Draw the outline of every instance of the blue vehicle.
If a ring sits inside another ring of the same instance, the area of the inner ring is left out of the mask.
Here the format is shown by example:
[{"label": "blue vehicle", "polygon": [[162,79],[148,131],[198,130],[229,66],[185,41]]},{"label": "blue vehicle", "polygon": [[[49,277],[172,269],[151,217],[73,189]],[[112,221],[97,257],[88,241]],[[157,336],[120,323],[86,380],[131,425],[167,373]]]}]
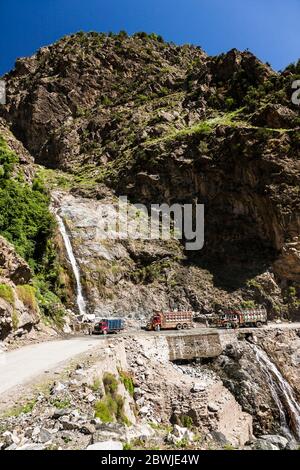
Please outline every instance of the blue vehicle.
[{"label": "blue vehicle", "polygon": [[124,320],[122,319],[103,319],[100,321],[95,323],[92,332],[92,334],[101,334],[105,335],[111,333],[118,332],[124,329]]}]

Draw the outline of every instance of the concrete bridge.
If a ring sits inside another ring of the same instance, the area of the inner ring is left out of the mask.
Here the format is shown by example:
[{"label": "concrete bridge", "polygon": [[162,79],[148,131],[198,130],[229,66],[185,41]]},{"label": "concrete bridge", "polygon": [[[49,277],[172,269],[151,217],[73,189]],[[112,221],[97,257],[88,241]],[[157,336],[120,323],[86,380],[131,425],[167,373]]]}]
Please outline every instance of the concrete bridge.
[{"label": "concrete bridge", "polygon": [[150,349],[150,343],[162,357],[171,361],[175,361],[201,359],[218,357],[222,352],[227,344],[232,344],[236,342],[240,339],[244,339],[248,336],[254,335],[258,337],[264,335],[271,330],[286,330],[291,329],[300,331],[300,323],[284,323],[280,324],[270,324],[266,327],[262,328],[249,328],[234,330],[207,328],[195,328],[190,330],[180,331],[170,331],[150,332],[136,333],[139,335],[141,334],[148,339]]},{"label": "concrete bridge", "polygon": [[183,335],[174,335],[166,336],[169,350],[169,361],[186,360],[192,360],[198,358],[211,358],[218,357],[222,352],[227,343],[237,341],[237,336],[235,332],[205,332],[192,333]]}]

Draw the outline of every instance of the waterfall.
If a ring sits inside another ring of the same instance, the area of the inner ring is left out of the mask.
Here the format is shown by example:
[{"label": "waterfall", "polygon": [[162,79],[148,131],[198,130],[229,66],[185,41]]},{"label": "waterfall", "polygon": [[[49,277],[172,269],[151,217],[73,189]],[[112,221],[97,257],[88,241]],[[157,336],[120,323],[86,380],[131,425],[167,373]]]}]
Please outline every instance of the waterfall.
[{"label": "waterfall", "polygon": [[80,315],[84,319],[87,317],[86,312],[86,304],[84,299],[83,294],[80,276],[80,270],[75,257],[74,254],[71,242],[64,223],[62,218],[58,214],[55,210],[55,215],[57,219],[60,232],[62,236],[65,245],[69,260],[71,264],[74,275],[76,281],[77,293],[77,303]]},{"label": "waterfall", "polygon": [[299,441],[300,437],[300,406],[297,401],[294,392],[292,388],[283,376],[277,367],[270,359],[265,351],[256,345],[251,344],[268,384],[273,398],[278,408],[280,416],[280,422],[283,433],[289,438],[296,437]]}]

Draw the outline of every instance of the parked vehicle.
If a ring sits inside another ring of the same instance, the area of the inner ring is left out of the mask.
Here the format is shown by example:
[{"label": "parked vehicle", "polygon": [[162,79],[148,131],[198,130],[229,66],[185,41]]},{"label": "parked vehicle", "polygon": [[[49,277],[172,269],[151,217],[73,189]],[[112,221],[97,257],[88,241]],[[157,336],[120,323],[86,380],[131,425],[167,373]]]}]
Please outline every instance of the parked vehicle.
[{"label": "parked vehicle", "polygon": [[256,327],[258,328],[268,324],[267,317],[267,310],[263,307],[258,308],[244,309],[230,309],[218,315],[213,322],[213,326],[220,328],[229,328],[252,327]]},{"label": "parked vehicle", "polygon": [[178,330],[191,328],[193,321],[193,312],[185,311],[170,311],[168,312],[156,312],[151,318],[146,327],[147,331],[155,330],[153,331],[158,331],[166,329],[176,329]]},{"label": "parked vehicle", "polygon": [[101,334],[105,335],[111,333],[118,332],[124,329],[124,320],[122,319],[102,319],[102,320],[95,322],[91,329],[90,330],[90,334]]}]

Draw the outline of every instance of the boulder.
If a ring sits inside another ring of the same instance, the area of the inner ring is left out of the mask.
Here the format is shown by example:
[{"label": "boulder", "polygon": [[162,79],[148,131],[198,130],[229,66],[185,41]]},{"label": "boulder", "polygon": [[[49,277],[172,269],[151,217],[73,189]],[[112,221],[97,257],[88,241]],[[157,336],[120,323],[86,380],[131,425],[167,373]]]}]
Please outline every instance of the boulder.
[{"label": "boulder", "polygon": [[254,115],[253,120],[254,124],[261,126],[265,126],[271,128],[284,128],[289,127],[296,123],[297,115],[294,111],[282,105],[276,104],[268,104],[266,107],[259,111]]},{"label": "boulder", "polygon": [[62,409],[55,409],[52,416],[53,419],[58,419],[62,417],[70,415],[71,411],[70,409],[66,408]]},{"label": "boulder", "polygon": [[288,443],[288,439],[280,435],[263,435],[265,436],[260,436],[260,439],[262,439],[268,442],[282,450],[285,449]]},{"label": "boulder", "polygon": [[145,441],[151,438],[155,435],[155,431],[147,424],[138,424],[125,429],[125,437],[127,442],[130,442],[137,439],[144,441]]},{"label": "boulder", "polygon": [[213,441],[222,446],[229,444],[229,442],[228,440],[223,433],[216,431],[211,431],[211,433],[210,433],[213,440]]},{"label": "boulder", "polygon": [[4,238],[0,235],[0,265],[1,275],[10,279],[13,283],[17,285],[24,284],[28,284],[32,276],[32,273],[30,268],[26,261],[17,254],[13,246]]},{"label": "boulder", "polygon": [[279,447],[278,447],[270,442],[270,441],[263,439],[257,439],[254,444],[253,447],[254,450],[279,450]]},{"label": "boulder", "polygon": [[167,442],[174,444],[176,444],[181,441],[186,441],[191,444],[194,440],[194,433],[188,429],[177,425],[174,425],[173,432],[168,434],[167,438]]},{"label": "boulder", "polygon": [[48,443],[52,441],[52,433],[48,430],[44,428],[42,428],[39,433],[38,437],[38,441],[43,444],[44,444]]}]

